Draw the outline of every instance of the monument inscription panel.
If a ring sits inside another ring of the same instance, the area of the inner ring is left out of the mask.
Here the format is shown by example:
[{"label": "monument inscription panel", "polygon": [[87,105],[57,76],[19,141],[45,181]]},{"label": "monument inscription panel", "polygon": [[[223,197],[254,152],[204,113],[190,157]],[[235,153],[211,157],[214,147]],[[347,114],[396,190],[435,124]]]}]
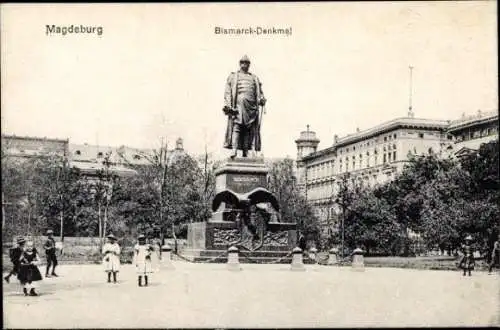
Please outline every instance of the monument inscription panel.
[{"label": "monument inscription panel", "polygon": [[238,193],[246,193],[256,188],[254,187],[266,187],[267,185],[266,175],[252,174],[237,174],[227,173],[227,180],[226,184],[228,189]]}]

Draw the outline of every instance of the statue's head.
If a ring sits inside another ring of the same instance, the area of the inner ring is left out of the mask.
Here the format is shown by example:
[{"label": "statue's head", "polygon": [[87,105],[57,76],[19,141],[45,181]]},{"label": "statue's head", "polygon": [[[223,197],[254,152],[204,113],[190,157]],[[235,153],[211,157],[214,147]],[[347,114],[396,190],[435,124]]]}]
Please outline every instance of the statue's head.
[{"label": "statue's head", "polygon": [[250,60],[247,55],[244,55],[240,60],[240,69],[245,72],[247,72],[249,70],[250,64]]}]

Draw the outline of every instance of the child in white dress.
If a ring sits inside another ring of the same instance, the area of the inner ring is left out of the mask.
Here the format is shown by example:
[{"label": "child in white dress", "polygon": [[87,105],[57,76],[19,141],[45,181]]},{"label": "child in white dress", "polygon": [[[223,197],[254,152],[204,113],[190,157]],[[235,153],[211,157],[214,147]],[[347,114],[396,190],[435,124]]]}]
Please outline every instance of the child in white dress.
[{"label": "child in white dress", "polygon": [[113,234],[107,235],[108,242],[104,245],[102,249],[103,257],[103,263],[105,270],[108,275],[108,283],[112,282],[111,281],[111,275],[113,275],[113,282],[117,284],[117,274],[120,268],[120,259],[119,257],[121,250],[116,238]]},{"label": "child in white dress", "polygon": [[144,276],[145,283],[144,281],[145,286],[148,286],[148,275],[153,272],[152,261],[152,254],[154,250],[152,246],[146,243],[146,237],[141,234],[138,238],[138,244],[135,245],[134,250],[134,264],[135,264],[138,277],[138,284],[141,288],[142,284],[142,277]]}]

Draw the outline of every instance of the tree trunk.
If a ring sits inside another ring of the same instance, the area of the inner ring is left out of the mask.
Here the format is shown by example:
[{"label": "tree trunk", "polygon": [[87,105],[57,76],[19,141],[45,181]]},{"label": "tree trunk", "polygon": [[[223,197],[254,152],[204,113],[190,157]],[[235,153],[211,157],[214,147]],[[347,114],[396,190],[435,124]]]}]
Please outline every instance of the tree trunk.
[{"label": "tree trunk", "polygon": [[104,213],[103,230],[103,239],[106,234],[107,226],[107,217],[108,205],[105,205],[104,209]]},{"label": "tree trunk", "polygon": [[2,191],[2,228],[5,228],[5,207],[4,194]]},{"label": "tree trunk", "polygon": [[28,235],[31,235],[31,206],[29,206],[28,209],[28,231],[27,229]]},{"label": "tree trunk", "polygon": [[103,242],[102,230],[101,215],[101,204],[102,203],[98,202],[98,222],[99,238],[100,244],[102,248]]},{"label": "tree trunk", "polygon": [[171,227],[172,233],[174,240],[174,249],[175,253],[178,253],[177,236],[176,238],[174,223],[172,221]]},{"label": "tree trunk", "polygon": [[63,220],[64,216],[63,211],[60,211],[60,239],[62,243],[64,239],[64,235],[63,232],[64,228],[63,225],[64,227]]}]

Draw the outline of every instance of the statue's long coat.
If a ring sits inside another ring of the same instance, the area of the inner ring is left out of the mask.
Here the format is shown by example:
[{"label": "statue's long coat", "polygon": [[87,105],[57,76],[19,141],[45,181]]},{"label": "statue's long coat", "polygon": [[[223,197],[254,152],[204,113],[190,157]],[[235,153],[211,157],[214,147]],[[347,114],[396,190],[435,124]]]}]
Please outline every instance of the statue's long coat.
[{"label": "statue's long coat", "polygon": [[[250,150],[261,151],[260,121],[260,114],[258,109],[253,121],[247,123],[249,130],[249,135],[245,142],[247,143],[246,150]],[[224,98],[225,106],[229,107],[233,109],[237,109],[237,86],[238,72],[232,72],[227,79]],[[231,149],[233,148],[232,142],[232,136],[234,120],[231,116],[228,116],[227,125],[224,143],[224,148]],[[260,81],[256,75],[252,74],[256,88],[256,103],[258,104],[260,100],[264,97]],[[240,138],[237,149],[243,150],[243,139]]]}]

